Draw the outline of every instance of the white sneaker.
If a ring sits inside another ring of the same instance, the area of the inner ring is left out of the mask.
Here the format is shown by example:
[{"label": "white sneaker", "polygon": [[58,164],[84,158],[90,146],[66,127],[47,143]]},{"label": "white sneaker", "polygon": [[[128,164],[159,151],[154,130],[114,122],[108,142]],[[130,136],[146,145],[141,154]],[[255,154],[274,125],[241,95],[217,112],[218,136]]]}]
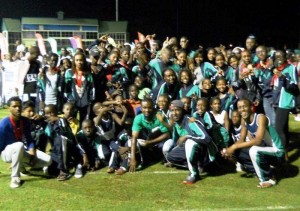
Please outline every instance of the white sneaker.
[{"label": "white sneaker", "polygon": [[75,178],[82,178],[83,177],[82,166],[81,164],[78,164],[75,171],[75,176],[74,174]]},{"label": "white sneaker", "polygon": [[295,121],[300,121],[300,114],[297,114],[294,118]]},{"label": "white sneaker", "polygon": [[242,166],[239,162],[236,162],[236,171],[238,172],[242,172],[243,171]]},{"label": "white sneaker", "polygon": [[28,171],[27,171],[25,167],[21,167],[20,171],[20,175],[23,177],[26,177],[31,175],[32,174]]},{"label": "white sneaker", "polygon": [[48,175],[48,166],[44,166],[46,167],[43,167],[43,173],[46,175]]},{"label": "white sneaker", "polygon": [[12,177],[10,187],[13,188],[17,188],[21,186],[21,181],[20,177]]}]

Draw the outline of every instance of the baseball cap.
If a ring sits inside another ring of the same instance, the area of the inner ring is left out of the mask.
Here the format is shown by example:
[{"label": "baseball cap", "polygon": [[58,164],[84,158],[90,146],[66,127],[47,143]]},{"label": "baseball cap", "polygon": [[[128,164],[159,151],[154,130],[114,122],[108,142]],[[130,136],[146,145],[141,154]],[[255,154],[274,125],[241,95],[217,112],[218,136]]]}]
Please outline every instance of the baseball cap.
[{"label": "baseball cap", "polygon": [[248,39],[252,39],[256,40],[256,36],[252,34],[249,34],[247,38]]},{"label": "baseball cap", "polygon": [[172,106],[175,107],[183,108],[184,107],[184,103],[180,100],[173,100],[171,103]]},{"label": "baseball cap", "polygon": [[239,53],[240,53],[245,49],[240,47],[236,47],[231,51],[236,54]]},{"label": "baseball cap", "polygon": [[92,55],[94,57],[99,57],[100,56],[100,52],[98,48],[97,47],[93,47],[95,48],[90,49],[90,55]]}]

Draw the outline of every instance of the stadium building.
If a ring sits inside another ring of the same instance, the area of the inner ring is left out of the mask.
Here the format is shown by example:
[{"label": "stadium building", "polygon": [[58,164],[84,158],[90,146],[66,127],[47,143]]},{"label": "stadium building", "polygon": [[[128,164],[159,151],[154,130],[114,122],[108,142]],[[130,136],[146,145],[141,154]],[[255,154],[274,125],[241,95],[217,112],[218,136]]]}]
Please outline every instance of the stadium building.
[{"label": "stadium building", "polygon": [[[21,19],[3,18],[2,21],[2,33],[6,39],[9,45],[9,52],[15,52],[15,44],[17,40],[22,40],[22,42],[26,47],[35,44],[36,40],[35,33],[38,33],[42,35],[45,41],[50,37],[55,39],[57,42],[57,48],[59,49],[63,47],[70,47],[71,45],[69,38],[74,36],[78,36],[82,39],[82,43],[85,48],[101,35],[107,34],[115,40],[115,42],[126,42],[130,39],[127,30],[128,21],[99,21],[96,19],[74,18],[64,18],[64,12],[59,11],[56,18],[36,17],[22,17]],[[46,46],[50,45],[46,42],[45,42]]]}]

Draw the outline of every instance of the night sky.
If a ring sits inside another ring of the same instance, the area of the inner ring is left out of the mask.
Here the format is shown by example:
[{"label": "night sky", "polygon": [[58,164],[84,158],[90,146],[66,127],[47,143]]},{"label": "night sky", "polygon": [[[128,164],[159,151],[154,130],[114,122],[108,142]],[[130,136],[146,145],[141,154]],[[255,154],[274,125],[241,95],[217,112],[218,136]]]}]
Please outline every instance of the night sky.
[{"label": "night sky", "polygon": [[[300,41],[300,0],[278,0],[274,1],[256,0],[240,0],[242,1],[224,0],[220,1],[214,0],[150,0],[146,1],[142,0],[119,0],[119,20],[128,20],[131,40],[135,39],[137,31],[147,34],[156,33],[158,38],[162,40],[167,36],[179,36],[186,35],[193,44],[201,44],[205,46],[213,46],[221,43],[227,45],[231,43],[235,45],[244,45],[245,38],[250,34],[256,35],[260,44],[277,47],[283,47],[284,43],[289,48],[297,48]],[[56,0],[1,0],[0,13],[0,18],[5,17],[17,18],[24,17],[55,17],[57,11],[61,10],[65,12],[65,18],[97,18],[100,20],[115,20],[115,0],[87,0],[83,1],[77,0],[66,0],[62,1]]]}]

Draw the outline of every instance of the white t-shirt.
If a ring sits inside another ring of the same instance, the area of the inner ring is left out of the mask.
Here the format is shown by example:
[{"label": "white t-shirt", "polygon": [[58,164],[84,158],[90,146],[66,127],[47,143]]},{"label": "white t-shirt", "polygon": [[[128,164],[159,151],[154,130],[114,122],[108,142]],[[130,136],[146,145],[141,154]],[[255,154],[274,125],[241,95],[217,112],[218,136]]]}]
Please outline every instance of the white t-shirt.
[{"label": "white t-shirt", "polygon": [[194,72],[195,79],[193,83],[194,85],[198,85],[201,90],[202,88],[202,81],[205,79],[202,73],[201,67],[200,66],[196,68]]},{"label": "white t-shirt", "polygon": [[45,85],[46,92],[45,93],[45,105],[47,105],[51,104],[56,105],[57,103],[57,83],[58,75],[56,74],[52,75],[47,72],[46,75],[49,80]]},{"label": "white t-shirt", "polygon": [[225,112],[227,111],[223,110],[220,114],[215,114],[211,111],[210,111],[213,115],[216,121],[223,126],[224,126],[225,122]]}]

